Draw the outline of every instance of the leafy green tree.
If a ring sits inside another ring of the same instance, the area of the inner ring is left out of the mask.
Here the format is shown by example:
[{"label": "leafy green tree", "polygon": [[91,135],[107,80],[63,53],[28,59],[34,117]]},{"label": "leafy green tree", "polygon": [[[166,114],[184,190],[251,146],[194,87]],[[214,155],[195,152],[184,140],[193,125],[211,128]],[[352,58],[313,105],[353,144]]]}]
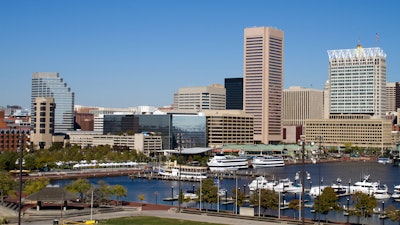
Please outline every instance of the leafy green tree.
[{"label": "leafy green tree", "polygon": [[[213,179],[209,178],[202,180],[202,184],[201,193],[202,201],[207,203],[209,204],[216,203],[218,194],[217,188],[213,183]],[[197,191],[198,196],[200,196],[200,188],[198,188]],[[207,207],[206,210],[208,209]]]},{"label": "leafy green tree", "polygon": [[143,202],[145,198],[144,194],[140,194],[138,197],[138,198],[141,203],[142,206],[143,204]]},{"label": "leafy green tree", "polygon": [[110,198],[113,194],[112,186],[108,184],[102,180],[99,180],[97,186],[94,188],[93,193],[94,202],[100,205],[101,204],[106,204],[109,202]]},{"label": "leafy green tree", "polygon": [[113,193],[117,198],[117,205],[118,207],[119,199],[122,197],[126,197],[127,195],[127,189],[121,185],[117,185],[119,184],[113,186]]},{"label": "leafy green tree", "polygon": [[326,222],[327,220],[327,214],[332,210],[337,210],[339,209],[338,198],[333,188],[329,187],[327,187],[322,191],[321,195],[316,198],[314,204],[314,210],[319,213],[322,213],[325,217]]},{"label": "leafy green tree", "polygon": [[[240,189],[233,188],[232,191],[232,197],[234,201],[234,205],[237,207],[239,207],[243,205],[245,198],[245,197],[244,193],[240,191]],[[237,199],[236,201],[236,197],[237,195]]]},{"label": "leafy green tree", "polygon": [[295,219],[296,211],[298,211],[299,210],[301,206],[300,205],[300,200],[296,199],[294,199],[290,201],[288,207],[289,208],[294,210],[294,217]]},{"label": "leafy green tree", "polygon": [[24,182],[24,189],[23,189],[26,194],[29,195],[39,191],[43,189],[50,183],[50,179],[46,178],[40,178],[36,179],[29,179]]},{"label": "leafy green tree", "polygon": [[79,178],[71,184],[66,186],[66,189],[69,190],[74,193],[78,193],[80,197],[80,201],[84,202],[85,201],[86,193],[91,189],[91,185],[87,179],[85,179]]},{"label": "leafy green tree", "polygon": [[[265,214],[265,210],[268,209],[277,209],[278,207],[279,202],[279,198],[278,194],[274,191],[273,190],[261,189],[260,195],[260,197],[258,192],[255,192],[252,196],[250,200],[250,203],[254,205],[260,205],[263,209]],[[260,199],[260,203],[259,201]]]},{"label": "leafy green tree", "polygon": [[352,197],[356,203],[355,205],[355,209],[357,209],[353,212],[352,213],[358,216],[371,216],[373,213],[373,209],[378,206],[378,203],[374,196],[372,194],[371,196],[367,194],[360,192],[356,192]]},{"label": "leafy green tree", "polygon": [[0,154],[0,170],[3,170],[8,171],[13,170],[17,168],[19,168],[16,162],[19,157],[18,153],[17,152],[13,152],[7,151]]},{"label": "leafy green tree", "polygon": [[397,221],[399,225],[400,225],[400,210],[398,210],[392,205],[390,205],[390,207],[389,205],[385,211],[386,214],[391,221]]},{"label": "leafy green tree", "polygon": [[0,193],[1,203],[3,203],[4,199],[4,197],[11,195],[15,195],[15,191],[17,184],[12,178],[10,174],[7,172],[1,172],[0,170]]}]

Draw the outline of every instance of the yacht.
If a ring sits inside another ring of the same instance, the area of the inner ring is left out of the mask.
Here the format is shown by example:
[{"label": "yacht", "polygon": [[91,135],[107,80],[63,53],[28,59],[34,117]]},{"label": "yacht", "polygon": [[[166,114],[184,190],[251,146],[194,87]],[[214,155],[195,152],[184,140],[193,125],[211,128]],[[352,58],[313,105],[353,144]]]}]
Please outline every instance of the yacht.
[{"label": "yacht", "polygon": [[217,153],[214,157],[210,158],[207,164],[211,172],[218,171],[232,171],[242,169],[246,169],[249,167],[248,163],[247,158],[243,157],[239,157],[232,155],[226,155],[222,153]]},{"label": "yacht", "polygon": [[391,197],[392,196],[388,193],[388,189],[387,185],[382,185],[380,184],[374,192],[373,195],[377,200],[387,199]]},{"label": "yacht", "polygon": [[394,187],[394,191],[392,195],[390,196],[392,197],[394,201],[400,201],[400,185],[395,185]]},{"label": "yacht", "polygon": [[257,168],[272,167],[280,167],[285,165],[282,157],[269,155],[258,155],[260,156],[256,156],[252,159],[251,164],[253,168]]},{"label": "yacht", "polygon": [[295,183],[295,184],[288,178],[283,178],[285,179],[280,179],[274,188],[275,191],[278,192],[285,192],[294,193],[298,193],[302,192],[302,184],[300,183]]},{"label": "yacht", "polygon": [[257,189],[261,189],[274,190],[274,188],[277,184],[277,182],[275,181],[269,181],[263,176],[258,176],[249,184],[248,185],[250,191],[256,191]]},{"label": "yacht", "polygon": [[371,195],[372,194],[378,189],[379,183],[380,182],[370,182],[369,179],[370,175],[366,175],[363,179],[364,180],[356,182],[355,184],[350,186],[350,194],[353,194],[357,192],[360,192]]}]

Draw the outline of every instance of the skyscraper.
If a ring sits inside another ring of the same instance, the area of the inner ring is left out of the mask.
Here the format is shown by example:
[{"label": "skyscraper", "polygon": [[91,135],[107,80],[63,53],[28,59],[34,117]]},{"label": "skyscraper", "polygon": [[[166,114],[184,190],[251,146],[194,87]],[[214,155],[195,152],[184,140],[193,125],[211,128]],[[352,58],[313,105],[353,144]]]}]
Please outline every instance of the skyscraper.
[{"label": "skyscraper", "polygon": [[233,109],[242,110],[243,108],[243,78],[225,78],[225,84],[224,84],[226,91],[226,109]]},{"label": "skyscraper", "polygon": [[40,149],[47,148],[51,147],[52,143],[52,139],[54,132],[54,117],[55,107],[54,98],[50,97],[36,97],[33,105],[32,118],[33,118],[31,124],[32,128],[31,140],[36,148]]},{"label": "skyscraper", "polygon": [[300,125],[304,125],[306,119],[323,119],[323,91],[314,89],[298,87],[290,87],[283,91],[283,125],[287,126],[289,125],[293,126]]},{"label": "skyscraper", "polygon": [[360,44],[354,49],[328,50],[329,62],[330,103],[330,114],[364,114],[372,116],[372,118],[383,118],[386,111],[386,55],[382,49],[378,48],[364,48]]},{"label": "skyscraper", "polygon": [[191,87],[179,88],[178,92],[174,93],[174,101],[173,105],[174,109],[179,110],[224,110],[226,106],[226,91],[223,86],[218,84],[213,84],[215,85],[207,86]]},{"label": "skyscraper", "polygon": [[387,111],[390,112],[396,112],[399,107],[400,109],[400,82],[388,82],[386,86],[387,102]]},{"label": "skyscraper", "polygon": [[244,108],[246,113],[254,116],[254,139],[256,143],[279,143],[282,139],[282,103],[283,81],[284,38],[284,32],[275,28],[267,27],[256,27],[252,28],[245,28],[244,33]]},{"label": "skyscraper", "polygon": [[58,73],[44,72],[36,72],[32,74],[32,85],[31,100],[32,120],[32,124],[35,120],[35,109],[34,105],[37,97],[49,97],[54,98],[54,102],[56,106],[55,110],[54,121],[54,133],[64,133],[68,131],[72,131],[74,128],[74,94],[71,90],[59,75]]}]

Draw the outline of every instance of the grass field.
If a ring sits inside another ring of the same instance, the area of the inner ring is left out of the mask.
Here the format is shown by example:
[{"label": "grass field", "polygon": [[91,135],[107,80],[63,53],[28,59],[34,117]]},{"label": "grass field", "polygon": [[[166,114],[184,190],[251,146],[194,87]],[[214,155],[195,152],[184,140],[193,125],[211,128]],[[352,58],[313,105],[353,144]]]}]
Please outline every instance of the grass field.
[{"label": "grass field", "polygon": [[174,219],[164,218],[155,217],[139,216],[134,216],[136,217],[114,218],[116,219],[101,220],[98,225],[152,225],[156,224],[167,225],[190,225],[221,225],[219,224],[202,222],[192,221]]}]

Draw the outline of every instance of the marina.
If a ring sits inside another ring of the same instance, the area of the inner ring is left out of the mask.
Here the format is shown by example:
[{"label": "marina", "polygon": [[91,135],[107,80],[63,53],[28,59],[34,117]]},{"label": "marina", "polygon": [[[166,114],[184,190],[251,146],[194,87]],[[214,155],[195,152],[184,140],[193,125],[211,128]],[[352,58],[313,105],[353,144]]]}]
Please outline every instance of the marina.
[{"label": "marina", "polygon": [[[341,185],[344,187],[355,184],[358,181],[362,181],[365,174],[370,174],[370,179],[386,185],[390,194],[396,193],[394,187],[399,185],[397,178],[400,172],[398,167],[387,164],[380,164],[375,161],[360,161],[356,162],[336,162],[316,164],[305,164],[305,170],[310,176],[310,180],[306,179],[305,188],[306,192],[312,187],[321,186],[330,186],[338,183],[338,178],[341,177]],[[142,193],[145,197],[143,202],[162,204],[167,204],[177,206],[178,202],[177,200],[179,181],[175,180],[131,178],[130,176],[119,176],[115,177],[99,177],[89,178],[90,182],[96,184],[100,179],[111,185],[120,184],[127,188],[128,192],[128,196],[120,199],[126,201],[138,201],[138,196]],[[301,169],[301,164],[295,164],[282,167],[251,169],[235,171],[240,175],[235,177],[229,173],[222,178],[219,183],[220,189],[225,189],[225,199],[222,195],[219,208],[222,210],[233,210],[233,202],[230,200],[233,194],[232,190],[237,188],[247,196],[251,195],[249,184],[259,176],[263,176],[269,180],[276,180],[288,178],[297,184],[301,179],[296,175]],[[345,216],[343,212],[337,213],[332,211],[327,216],[328,219],[334,221],[344,221],[357,222],[358,218],[355,216]],[[181,185],[183,193],[189,190],[197,190],[201,183],[197,181],[182,181]],[[286,192],[288,193],[281,193],[281,203],[285,202],[285,206],[293,199],[299,198],[299,194]],[[340,195],[339,200],[339,204],[345,208],[348,203],[351,208],[354,203],[351,195]],[[378,208],[382,209],[382,203],[386,207],[393,204],[398,208],[400,204],[392,198],[379,200]],[[292,217],[299,214],[292,209],[282,207],[281,215]],[[379,214],[364,219],[370,224],[381,224],[383,220],[378,218]],[[319,216],[312,212],[312,208],[306,208],[305,212],[307,218],[314,218]],[[185,207],[191,207],[200,208],[199,202],[192,201],[182,205]],[[312,197],[307,194],[305,197],[306,201],[306,206],[311,207],[314,201]],[[69,184],[70,180],[58,180],[53,182],[62,185]],[[395,224],[385,218],[385,225]],[[216,205],[213,204],[212,208],[216,209]],[[171,201],[164,201],[164,199],[168,200],[170,197]],[[210,173],[211,177],[216,174]],[[205,205],[201,204],[204,210]]]}]

